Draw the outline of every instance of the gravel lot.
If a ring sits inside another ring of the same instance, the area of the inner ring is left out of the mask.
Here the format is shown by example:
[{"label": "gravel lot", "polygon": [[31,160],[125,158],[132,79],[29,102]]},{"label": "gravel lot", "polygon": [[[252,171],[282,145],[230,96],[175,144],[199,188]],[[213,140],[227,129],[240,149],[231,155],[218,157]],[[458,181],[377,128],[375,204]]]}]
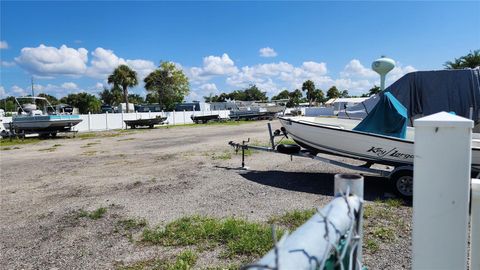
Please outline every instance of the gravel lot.
[{"label": "gravel lot", "polygon": [[[307,159],[294,158],[292,162],[288,156],[265,153],[255,153],[247,158],[248,171],[238,170],[241,156],[236,156],[226,143],[231,140],[240,141],[247,138],[261,142],[268,142],[266,121],[226,126],[219,125],[161,128],[128,132],[102,132],[98,136],[86,138],[61,138],[41,141],[35,144],[19,145],[20,149],[4,150],[0,152],[1,172],[0,269],[115,269],[118,265],[167,256],[178,252],[178,248],[144,245],[133,240],[118,231],[117,221],[128,218],[144,218],[150,226],[161,225],[178,218],[197,214],[215,217],[237,217],[265,223],[270,217],[294,210],[321,207],[333,198],[333,174],[348,171]],[[374,214],[365,221],[365,230],[376,242],[376,248],[364,250],[364,262],[369,269],[410,269],[411,221],[412,207],[403,205],[392,206],[387,216],[375,214],[386,206],[385,199],[386,182],[384,178],[366,177],[365,197]],[[211,251],[203,251],[195,267],[218,266],[228,262],[223,261]],[[78,218],[78,210],[92,211],[103,206],[108,210],[103,218],[93,219]],[[394,238],[384,237],[374,231],[379,226],[389,226],[392,218],[401,222],[393,227]],[[279,122],[272,121],[274,128],[279,128]]]}]

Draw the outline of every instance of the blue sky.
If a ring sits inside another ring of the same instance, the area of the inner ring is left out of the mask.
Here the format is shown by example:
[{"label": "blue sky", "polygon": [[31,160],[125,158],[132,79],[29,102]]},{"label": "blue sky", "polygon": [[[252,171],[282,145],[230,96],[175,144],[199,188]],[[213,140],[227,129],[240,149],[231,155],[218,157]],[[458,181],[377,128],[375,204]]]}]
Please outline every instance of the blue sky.
[{"label": "blue sky", "polygon": [[[441,69],[444,62],[480,48],[480,2],[217,2],[73,2],[25,2],[1,1],[0,57],[1,61],[0,95],[19,95],[27,93],[31,76],[35,77],[36,89],[59,97],[72,92],[88,91],[97,94],[106,83],[105,79],[115,66],[124,63],[137,70],[141,79],[155,68],[161,60],[174,61],[190,78],[192,92],[188,99],[198,99],[210,93],[228,92],[255,84],[271,96],[281,90],[298,88],[304,80],[312,79],[318,87],[325,90],[334,85],[353,94],[362,94],[379,81],[377,75],[369,69],[371,62],[383,54],[397,60],[397,67],[388,78],[389,84],[410,71]],[[144,95],[143,84],[131,91]]]}]

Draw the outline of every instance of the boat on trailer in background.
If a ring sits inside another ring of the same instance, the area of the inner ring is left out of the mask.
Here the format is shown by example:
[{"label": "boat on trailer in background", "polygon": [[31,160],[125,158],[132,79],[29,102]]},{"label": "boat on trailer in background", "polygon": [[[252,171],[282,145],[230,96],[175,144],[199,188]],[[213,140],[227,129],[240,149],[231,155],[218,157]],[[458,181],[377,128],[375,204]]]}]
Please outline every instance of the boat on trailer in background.
[{"label": "boat on trailer in background", "polygon": [[[415,128],[407,125],[412,123],[415,118],[445,111],[467,118],[471,119],[478,124],[480,120],[480,70],[430,71],[413,72],[406,75],[384,90],[385,76],[394,66],[394,61],[387,58],[382,58],[377,60],[372,64],[372,68],[381,75],[381,88],[382,92],[352,109],[349,113],[345,113],[346,118],[329,116],[319,117],[295,116],[282,116],[278,118],[283,128],[274,132],[269,127],[271,147],[261,147],[248,145],[248,140],[241,143],[229,142],[237,150],[254,149],[310,158],[338,166],[388,177],[391,181],[393,189],[397,194],[406,197],[411,197],[413,193],[414,138]],[[472,133],[472,159],[471,164],[472,172],[478,177],[480,173],[480,133]],[[365,162],[365,164],[358,166],[319,155],[326,154],[344,157]],[[289,145],[275,144],[274,139],[277,135],[293,139],[297,145]],[[387,165],[391,169],[378,169],[372,168],[373,163]],[[350,117],[353,113],[364,109],[360,118]]]},{"label": "boat on trailer in background", "polygon": [[24,136],[27,134],[38,134],[41,136],[50,136],[55,137],[60,132],[74,132],[73,127],[83,121],[82,120],[79,115],[64,113],[58,113],[46,98],[42,97],[27,96],[15,98],[17,109],[17,114],[12,117],[12,122],[4,124],[9,131],[4,133],[2,137],[19,136]]}]

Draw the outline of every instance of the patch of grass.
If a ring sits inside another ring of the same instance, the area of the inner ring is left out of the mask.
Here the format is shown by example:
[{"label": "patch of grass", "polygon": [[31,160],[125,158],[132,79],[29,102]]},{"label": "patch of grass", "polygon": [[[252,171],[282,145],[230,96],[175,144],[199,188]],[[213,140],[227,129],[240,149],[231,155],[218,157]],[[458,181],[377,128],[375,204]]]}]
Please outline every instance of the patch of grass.
[{"label": "patch of grass", "polygon": [[91,132],[81,133],[77,134],[77,137],[83,140],[87,139],[98,138],[105,138],[123,136],[125,132],[121,130],[112,130],[110,131],[105,131]]},{"label": "patch of grass", "polygon": [[378,251],[379,249],[379,245],[375,240],[367,238],[365,242],[364,240],[364,248],[371,253],[374,253]]},{"label": "patch of grass", "polygon": [[402,199],[388,199],[385,203],[390,207],[397,208],[403,205],[404,203]]},{"label": "patch of grass", "polygon": [[[169,223],[164,227],[148,228],[143,231],[142,237],[142,241],[148,243],[166,246],[187,246],[194,245],[208,248],[222,245],[226,247],[223,256],[229,258],[242,255],[251,256],[258,256],[262,255],[270,249],[273,245],[271,234],[271,230],[267,225],[249,222],[244,220],[232,218],[220,219],[198,216],[192,216],[179,219]],[[279,229],[277,236],[283,234]]]},{"label": "patch of grass", "polygon": [[174,258],[168,259],[151,259],[137,262],[131,265],[125,266],[120,266],[116,268],[119,270],[140,270],[144,269],[167,270],[189,270],[193,268],[197,261],[198,255],[194,251],[190,250],[183,251]]},{"label": "patch of grass", "polygon": [[14,148],[8,147],[2,147],[4,148],[0,148],[0,150],[11,150]]},{"label": "patch of grass", "polygon": [[105,207],[101,207],[91,212],[81,209],[78,214],[78,217],[87,217],[91,219],[96,220],[102,218],[107,211],[107,210]]},{"label": "patch of grass", "polygon": [[296,144],[296,142],[294,140],[290,139],[285,139],[285,138],[281,140],[280,143],[283,144]]},{"label": "patch of grass", "polygon": [[147,223],[145,219],[137,219],[131,218],[127,219],[119,220],[117,224],[123,228],[124,230],[128,230],[139,229],[144,227],[148,224]]},{"label": "patch of grass", "polygon": [[239,264],[229,264],[231,265],[220,266],[208,267],[202,269],[204,270],[236,270],[241,268],[241,265]]},{"label": "patch of grass", "polygon": [[86,151],[81,154],[87,156],[92,156],[96,154],[98,152],[96,151],[92,151],[94,150],[90,151]]},{"label": "patch of grass", "polygon": [[120,142],[121,141],[129,141],[137,139],[135,138],[124,138],[126,139],[122,139],[116,140]]},{"label": "patch of grass", "polygon": [[40,149],[37,151],[46,152],[54,152],[56,149],[56,147],[51,147],[47,148]]},{"label": "patch of grass", "polygon": [[225,152],[221,154],[212,154],[211,159],[214,160],[228,160],[232,158],[232,154],[229,152]]},{"label": "patch of grass", "polygon": [[286,213],[280,216],[275,216],[269,219],[268,223],[276,224],[287,227],[290,231],[295,229],[304,223],[309,219],[317,212],[316,209],[311,209],[309,210],[296,210],[289,212]]},{"label": "patch of grass", "polygon": [[81,148],[88,148],[95,145],[100,144],[100,142],[90,142],[92,143],[88,143],[85,145],[81,146]]},{"label": "patch of grass", "polygon": [[25,138],[24,140],[18,139],[16,137],[16,139],[9,140],[11,139],[0,139],[0,147],[7,146],[21,145],[26,144],[30,144],[37,143],[41,141],[39,138]]},{"label": "patch of grass", "polygon": [[395,239],[395,233],[393,228],[381,226],[372,231],[372,234],[374,237],[383,241],[391,241]]},{"label": "patch of grass", "polygon": [[176,156],[176,154],[171,153],[169,154],[164,154],[160,156],[155,157],[156,161],[160,161],[171,160],[175,158]]},{"label": "patch of grass", "polygon": [[57,147],[64,146],[62,144],[54,144],[53,147]]}]

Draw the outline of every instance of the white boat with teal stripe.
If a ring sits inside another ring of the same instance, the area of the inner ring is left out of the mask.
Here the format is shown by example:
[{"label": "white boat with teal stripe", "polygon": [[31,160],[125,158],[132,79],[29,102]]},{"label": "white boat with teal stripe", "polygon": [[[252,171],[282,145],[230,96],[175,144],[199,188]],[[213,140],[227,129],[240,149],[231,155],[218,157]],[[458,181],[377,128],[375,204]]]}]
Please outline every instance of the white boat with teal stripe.
[{"label": "white boat with teal stripe", "polygon": [[55,136],[57,132],[61,132],[70,131],[75,125],[79,124],[82,120],[79,115],[67,114],[58,114],[55,109],[46,98],[40,97],[20,97],[16,99],[17,107],[17,115],[13,116],[12,121],[12,127],[16,133],[32,133],[36,132],[43,133],[49,133]]}]

